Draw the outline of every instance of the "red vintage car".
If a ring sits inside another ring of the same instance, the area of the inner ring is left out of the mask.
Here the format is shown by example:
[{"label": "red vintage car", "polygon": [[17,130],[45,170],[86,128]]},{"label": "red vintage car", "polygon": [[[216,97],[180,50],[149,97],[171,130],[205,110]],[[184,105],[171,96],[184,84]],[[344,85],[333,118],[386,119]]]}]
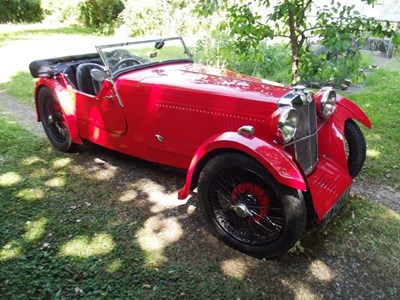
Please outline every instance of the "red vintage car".
[{"label": "red vintage car", "polygon": [[190,192],[197,188],[199,203],[211,226],[222,240],[237,249],[254,256],[273,257],[283,254],[297,242],[303,232],[307,220],[323,228],[345,202],[354,178],[362,168],[366,154],[365,140],[355,120],[370,128],[371,122],[364,112],[350,100],[340,96],[331,88],[324,88],[314,94],[301,87],[290,87],[265,80],[193,63],[192,55],[181,37],[116,44],[96,47],[98,53],[35,61],[30,64],[31,73],[37,80],[34,94],[38,117],[51,143],[59,150],[69,151],[86,140],[123,153],[150,161],[187,170],[186,182],[178,194],[179,199],[186,199]]}]

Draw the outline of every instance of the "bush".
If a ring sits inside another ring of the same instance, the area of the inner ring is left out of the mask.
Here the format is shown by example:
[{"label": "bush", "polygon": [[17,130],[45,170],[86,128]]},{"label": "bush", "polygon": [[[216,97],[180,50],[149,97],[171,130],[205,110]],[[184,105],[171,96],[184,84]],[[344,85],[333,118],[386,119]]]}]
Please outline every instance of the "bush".
[{"label": "bush", "polygon": [[249,51],[243,54],[239,54],[235,52],[236,42],[227,32],[218,29],[212,32],[211,36],[202,39],[198,41],[195,57],[197,61],[220,68],[224,68],[249,75],[265,78],[280,82],[290,82],[290,52],[287,46],[279,44],[272,45],[268,45],[264,42],[260,43],[257,49]]},{"label": "bush", "polygon": [[0,0],[0,23],[32,23],[41,22],[44,17],[44,13],[41,4],[41,0]]},{"label": "bush", "polygon": [[300,81],[305,84],[312,82],[317,82],[322,85],[330,84],[338,87],[347,79],[351,79],[351,81],[356,82],[360,81],[362,78],[362,73],[360,70],[363,61],[360,52],[356,51],[347,53],[333,55],[326,51],[310,51],[310,49],[304,49],[300,57],[299,70]]},{"label": "bush", "polygon": [[42,0],[41,3],[46,16],[46,20],[52,22],[65,22],[70,21],[75,22],[78,20],[80,12],[79,8],[81,0],[60,1],[58,0]]},{"label": "bush", "polygon": [[[281,44],[269,45],[264,41],[259,44],[257,49],[253,49],[241,54],[237,53],[237,42],[234,37],[230,36],[228,32],[218,28],[208,36],[198,41],[195,58],[199,62],[214,66],[231,70],[238,72],[272,80],[279,82],[290,83],[290,53],[289,45]],[[371,61],[364,59],[358,51],[354,51],[342,54],[333,54],[328,52],[326,47],[319,45],[312,45],[314,47],[304,48],[300,56],[299,67],[299,71],[300,83],[307,85],[313,82],[317,82],[321,85],[331,84],[339,88],[345,79],[351,79],[352,82],[357,82],[363,79],[363,73],[359,71],[361,67],[365,67]]]},{"label": "bush", "polygon": [[120,0],[86,0],[80,4],[79,8],[80,10],[80,14],[79,18],[87,28],[88,27],[94,29],[101,32],[107,33],[112,32],[116,24],[119,14],[124,10],[125,4]]},{"label": "bush", "polygon": [[164,35],[182,35],[188,33],[193,33],[197,31],[199,27],[199,20],[192,16],[192,11],[198,1],[192,0],[161,0],[153,1],[131,0],[127,0],[124,11],[122,12],[121,17],[124,26],[128,29],[131,36],[146,36],[155,35],[159,36]]}]

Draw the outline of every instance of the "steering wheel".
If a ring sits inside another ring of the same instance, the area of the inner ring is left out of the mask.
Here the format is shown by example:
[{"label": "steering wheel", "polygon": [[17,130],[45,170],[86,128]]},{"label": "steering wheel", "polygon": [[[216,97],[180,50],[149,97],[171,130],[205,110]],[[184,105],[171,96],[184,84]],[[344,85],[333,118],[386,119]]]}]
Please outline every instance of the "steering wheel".
[{"label": "steering wheel", "polygon": [[126,58],[121,60],[114,66],[113,66],[111,71],[113,72],[117,70],[120,66],[120,65],[124,64],[128,64],[129,60],[130,62],[134,62],[136,64],[141,64],[141,63],[138,59],[134,58]]}]

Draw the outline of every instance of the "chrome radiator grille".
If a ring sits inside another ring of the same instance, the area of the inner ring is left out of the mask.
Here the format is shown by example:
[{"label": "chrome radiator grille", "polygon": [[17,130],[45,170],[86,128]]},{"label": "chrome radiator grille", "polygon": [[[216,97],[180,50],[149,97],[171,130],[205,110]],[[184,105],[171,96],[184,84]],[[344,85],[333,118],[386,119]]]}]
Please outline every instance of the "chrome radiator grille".
[{"label": "chrome radiator grille", "polygon": [[298,124],[296,133],[293,142],[292,142],[285,146],[285,149],[295,157],[301,166],[304,172],[308,174],[312,171],[318,160],[318,151],[317,128],[316,103],[309,95],[304,95],[303,101],[292,101],[291,106],[297,110],[298,116]]}]

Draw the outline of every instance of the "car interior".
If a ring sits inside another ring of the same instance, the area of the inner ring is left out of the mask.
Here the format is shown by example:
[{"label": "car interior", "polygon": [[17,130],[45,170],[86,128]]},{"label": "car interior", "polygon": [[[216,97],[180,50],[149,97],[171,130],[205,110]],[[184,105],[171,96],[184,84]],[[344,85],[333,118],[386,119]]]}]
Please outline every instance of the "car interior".
[{"label": "car interior", "polygon": [[[103,64],[100,59],[92,59],[88,60],[75,62],[64,64],[64,68],[62,72],[66,77],[74,88],[84,93],[89,94],[94,96],[98,94],[100,90],[102,83],[93,79],[91,75],[91,70],[96,69],[103,70]],[[60,65],[59,67],[56,69],[60,69]]]}]

